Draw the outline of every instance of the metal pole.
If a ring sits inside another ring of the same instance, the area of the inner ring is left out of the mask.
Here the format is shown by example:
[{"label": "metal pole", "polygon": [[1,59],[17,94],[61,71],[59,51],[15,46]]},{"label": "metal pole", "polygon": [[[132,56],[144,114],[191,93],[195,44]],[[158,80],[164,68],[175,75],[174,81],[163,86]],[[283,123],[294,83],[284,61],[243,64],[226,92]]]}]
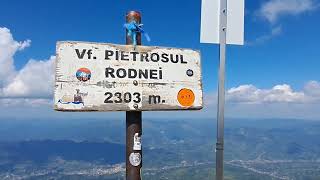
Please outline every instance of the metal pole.
[{"label": "metal pole", "polygon": [[225,70],[226,52],[226,48],[227,16],[227,0],[220,0],[220,26],[219,24],[220,30],[219,37],[220,41],[219,58],[220,56],[219,69],[219,73],[218,96],[218,100],[217,123],[217,132],[216,155],[216,180],[223,180],[224,178],[224,173],[223,175],[224,167],[224,151],[223,153],[224,147],[224,118],[225,96]]},{"label": "metal pole", "polygon": [[[142,131],[142,112],[127,111],[126,114],[126,179],[129,180],[141,180],[142,157],[141,139]],[[126,16],[126,22],[129,23],[133,21],[134,21],[139,24],[141,23],[141,14],[138,12],[134,11],[130,11]],[[128,45],[133,44],[131,37],[126,32],[126,44]],[[141,33],[137,33],[137,45],[141,45]]]}]

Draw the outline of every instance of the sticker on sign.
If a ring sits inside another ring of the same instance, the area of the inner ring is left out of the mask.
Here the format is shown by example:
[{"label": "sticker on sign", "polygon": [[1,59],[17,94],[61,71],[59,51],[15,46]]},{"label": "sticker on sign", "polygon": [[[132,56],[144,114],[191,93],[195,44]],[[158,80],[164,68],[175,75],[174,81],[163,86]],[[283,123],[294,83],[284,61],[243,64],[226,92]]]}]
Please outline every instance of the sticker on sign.
[{"label": "sticker on sign", "polygon": [[135,48],[130,45],[121,45],[101,43],[79,42],[57,42],[56,77],[54,99],[55,103],[54,108],[59,111],[147,111],[180,110],[199,110],[203,108],[202,91],[202,80],[200,58],[200,53],[195,50],[160,47],[155,47],[139,46]]}]

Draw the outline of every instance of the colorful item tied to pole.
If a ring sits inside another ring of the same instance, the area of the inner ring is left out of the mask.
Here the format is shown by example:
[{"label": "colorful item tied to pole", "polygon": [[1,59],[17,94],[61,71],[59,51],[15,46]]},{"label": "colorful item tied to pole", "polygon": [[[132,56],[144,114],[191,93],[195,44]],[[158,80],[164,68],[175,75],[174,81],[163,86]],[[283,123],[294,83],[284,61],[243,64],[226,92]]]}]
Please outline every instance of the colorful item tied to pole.
[{"label": "colorful item tied to pole", "polygon": [[137,45],[137,34],[140,33],[144,35],[146,37],[147,41],[150,41],[151,40],[148,34],[144,31],[142,27],[143,25],[144,24],[139,24],[134,21],[133,21],[129,23],[127,23],[123,26],[126,28],[128,32],[128,36],[130,36],[133,44],[134,45],[134,49]]}]

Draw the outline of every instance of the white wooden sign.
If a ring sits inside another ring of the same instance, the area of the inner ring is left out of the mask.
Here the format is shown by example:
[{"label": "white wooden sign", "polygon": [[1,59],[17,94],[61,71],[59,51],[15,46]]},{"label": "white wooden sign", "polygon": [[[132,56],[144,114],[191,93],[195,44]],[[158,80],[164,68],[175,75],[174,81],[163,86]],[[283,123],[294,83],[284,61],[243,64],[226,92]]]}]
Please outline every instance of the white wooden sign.
[{"label": "white wooden sign", "polygon": [[85,42],[57,42],[57,49],[56,72],[56,80],[54,98],[55,104],[54,109],[60,111],[135,111],[178,110],[198,110],[202,108],[202,93],[200,53],[196,51],[188,49],[180,49],[156,47],[137,46],[136,48],[130,45],[121,45]]},{"label": "white wooden sign", "polygon": [[[219,37],[219,33],[220,29],[219,28],[220,6],[220,0],[202,0],[201,21],[201,34],[200,41],[203,43],[208,43],[219,44],[220,42]],[[227,44],[242,45],[244,44],[244,14],[245,0],[227,0]]]}]

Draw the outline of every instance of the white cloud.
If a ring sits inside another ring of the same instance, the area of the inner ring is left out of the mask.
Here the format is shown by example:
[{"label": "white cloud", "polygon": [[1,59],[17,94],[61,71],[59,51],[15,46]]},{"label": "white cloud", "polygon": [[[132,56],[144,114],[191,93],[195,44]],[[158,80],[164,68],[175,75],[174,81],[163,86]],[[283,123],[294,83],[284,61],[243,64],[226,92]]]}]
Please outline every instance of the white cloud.
[{"label": "white cloud", "polygon": [[277,85],[270,89],[260,89],[252,85],[243,85],[229,89],[226,96],[228,101],[232,103],[247,103],[251,104],[272,103],[294,103],[298,104],[307,103],[312,103],[317,102],[320,96],[320,86],[319,82],[315,81],[310,81],[305,86],[304,90],[300,91],[294,91],[289,85],[285,84],[281,85]]},{"label": "white cloud", "polygon": [[[225,116],[231,118],[282,118],[307,119],[320,120],[320,113],[319,109],[320,105],[320,81],[308,81],[302,90],[298,91],[293,90],[290,85],[284,84],[265,89],[258,88],[253,85],[242,85],[228,89],[226,92],[226,99]],[[216,118],[217,99],[216,101],[217,93],[215,92],[204,94],[205,106],[203,110],[195,115],[197,117],[212,118]]]},{"label": "white cloud", "polygon": [[311,81],[309,82],[305,85],[304,90],[305,94],[308,96],[309,100],[309,101],[314,102],[320,102],[320,82],[315,81]]},{"label": "white cloud", "polygon": [[5,86],[2,90],[2,97],[11,97],[18,98],[16,97],[27,98],[48,98],[52,96],[53,86],[54,82],[54,78],[53,65],[55,57],[53,56],[48,60],[42,61],[30,60],[16,75],[12,81]]},{"label": "white cloud", "polygon": [[20,51],[24,49],[29,46],[30,46],[31,42],[32,41],[28,40],[22,42],[18,42],[13,39],[12,34],[11,34],[9,29],[0,27],[0,88],[5,84],[12,80],[14,78],[15,74],[14,61],[13,57],[17,51]]},{"label": "white cloud", "polygon": [[311,81],[309,82],[305,85],[304,90],[307,94],[311,96],[320,97],[320,82],[315,81]]},{"label": "white cloud", "polygon": [[279,21],[282,17],[291,16],[297,16],[307,12],[313,11],[319,7],[318,0],[268,0],[263,3],[262,4],[260,8],[255,12],[255,15],[263,19],[267,20],[267,22],[271,24],[271,29],[269,32],[258,37],[254,40],[247,42],[247,45],[253,45],[263,43],[274,38],[274,37],[278,36],[283,32],[281,24]]},{"label": "white cloud", "polygon": [[37,102],[44,102],[40,99],[47,99],[52,96],[54,76],[53,69],[53,65],[55,57],[53,56],[48,60],[39,61],[31,59],[21,70],[16,70],[14,64],[14,56],[17,52],[22,50],[30,46],[31,42],[30,40],[19,42],[15,41],[9,29],[5,28],[0,28],[0,91],[1,105],[17,104],[16,102],[26,103],[28,100],[28,103],[34,104]]},{"label": "white cloud", "polygon": [[269,33],[261,36],[255,39],[254,41],[250,42],[250,41],[245,44],[249,45],[253,45],[263,43],[269,40],[270,40],[275,37],[280,35],[282,32],[282,27],[280,24],[279,26],[273,27]]},{"label": "white cloud", "polygon": [[290,15],[298,15],[315,9],[317,5],[315,0],[271,0],[269,1],[268,1],[262,5],[258,12],[259,15],[266,19],[271,23],[273,23],[277,22],[280,17]]}]

